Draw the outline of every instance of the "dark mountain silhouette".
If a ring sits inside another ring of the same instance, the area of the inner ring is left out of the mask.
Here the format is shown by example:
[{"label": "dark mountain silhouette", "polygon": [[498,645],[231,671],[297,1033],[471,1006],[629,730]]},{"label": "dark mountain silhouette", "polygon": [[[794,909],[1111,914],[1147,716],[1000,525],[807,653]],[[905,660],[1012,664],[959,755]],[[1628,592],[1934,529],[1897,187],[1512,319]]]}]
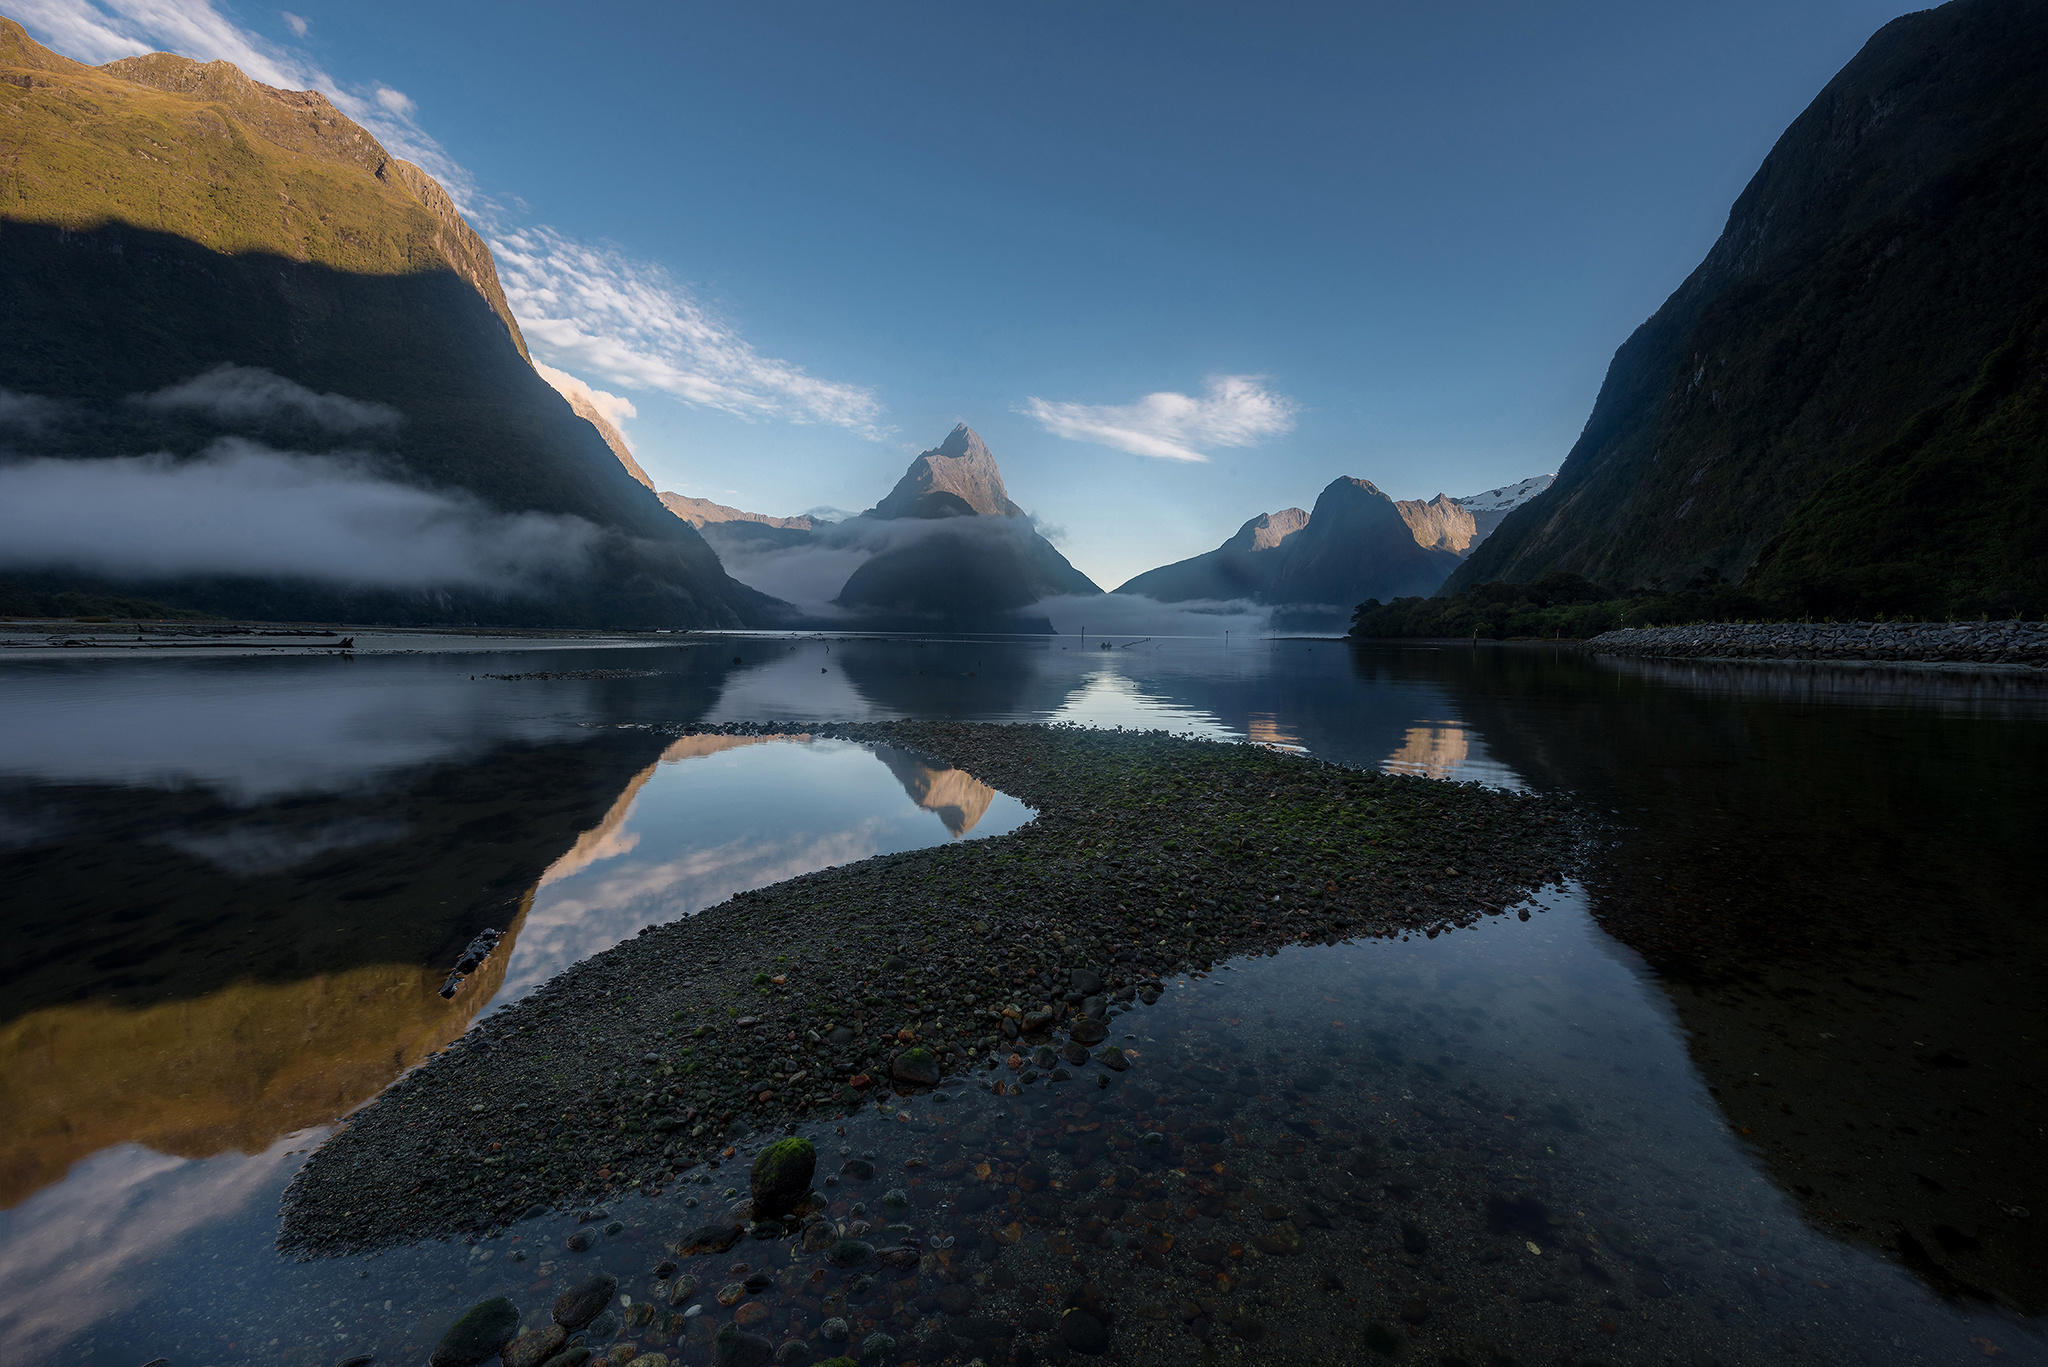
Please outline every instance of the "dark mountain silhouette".
[{"label": "dark mountain silhouette", "polygon": [[[502,581],[411,587],[328,576],[162,567],[142,578],[131,568],[9,563],[0,572],[20,582],[111,592],[233,615],[613,626],[731,626],[765,618],[772,602],[728,578],[701,539],[634,479],[600,437],[531,367],[488,249],[429,175],[395,158],[317,93],[272,90],[230,66],[156,53],[92,68],[51,53],[0,18],[0,310],[9,340],[0,349],[0,385],[43,417],[0,432],[7,455],[71,460],[88,486],[115,468],[98,458],[164,452],[173,472],[203,458],[225,436],[303,458],[343,448],[369,452],[350,466],[381,490],[429,491],[511,570]],[[136,400],[198,381],[217,386],[237,379],[297,396],[298,405],[241,403],[231,422],[197,402],[173,409]],[[503,532],[535,527],[535,515],[579,541],[581,554],[526,575]],[[373,413],[376,424],[337,436],[320,412]]]},{"label": "dark mountain silhouette", "polygon": [[2048,78],[2048,8],[2034,0],[1961,0],[1884,25],[1788,128],[1733,207],[1721,237],[1695,272],[1616,353],[1587,425],[1550,490],[1512,513],[1451,579],[1448,590],[1566,571],[1615,587],[1679,585],[1703,576],[1736,583],[1795,612],[1993,616],[2048,608]]}]

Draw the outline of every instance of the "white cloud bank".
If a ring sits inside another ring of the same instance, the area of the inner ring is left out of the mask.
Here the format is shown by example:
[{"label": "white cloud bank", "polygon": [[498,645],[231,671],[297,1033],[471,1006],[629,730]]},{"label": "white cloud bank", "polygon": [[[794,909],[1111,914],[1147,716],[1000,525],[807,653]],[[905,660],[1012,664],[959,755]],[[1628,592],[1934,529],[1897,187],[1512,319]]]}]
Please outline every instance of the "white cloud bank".
[{"label": "white cloud bank", "polygon": [[135,396],[133,401],[156,412],[193,411],[225,425],[259,423],[286,417],[305,420],[334,432],[360,432],[397,427],[402,416],[390,406],[337,394],[317,392],[265,369],[226,364],[149,394]]},{"label": "white cloud bank", "polygon": [[1129,405],[1088,405],[1031,397],[1019,411],[1039,422],[1047,431],[1067,439],[1100,445],[1146,457],[1192,462],[1208,461],[1202,446],[1244,447],[1292,429],[1298,406],[1293,399],[1269,389],[1261,376],[1221,375],[1207,378],[1201,398],[1170,391],[1152,393]]},{"label": "white cloud bank", "polygon": [[660,266],[633,259],[613,249],[581,243],[542,225],[499,232],[492,241],[506,295],[531,346],[563,364],[631,389],[661,391],[689,403],[752,419],[769,418],[841,426],[872,438],[879,437],[880,404],[871,389],[817,378],[793,363],[763,355],[674,283]]},{"label": "white cloud bank", "polygon": [[0,467],[0,568],[79,570],[124,579],[160,579],[196,575],[229,575],[303,579],[374,588],[467,588],[516,593],[537,577],[581,571],[600,533],[590,523],[566,515],[494,513],[466,494],[424,489],[381,479],[362,461],[278,451],[238,438],[226,438],[189,462],[158,455],[85,460],[35,459]]}]

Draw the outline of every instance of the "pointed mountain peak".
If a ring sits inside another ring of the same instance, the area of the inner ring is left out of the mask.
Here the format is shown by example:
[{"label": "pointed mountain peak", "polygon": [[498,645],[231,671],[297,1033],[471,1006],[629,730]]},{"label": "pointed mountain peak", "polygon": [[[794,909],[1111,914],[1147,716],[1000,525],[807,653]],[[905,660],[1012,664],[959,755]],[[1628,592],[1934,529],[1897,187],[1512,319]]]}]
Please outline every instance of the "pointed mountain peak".
[{"label": "pointed mountain peak", "polygon": [[980,437],[963,423],[957,425],[940,446],[921,453],[892,491],[866,515],[878,518],[937,518],[957,516],[1019,516],[1023,511],[1010,500],[994,457]]},{"label": "pointed mountain peak", "polygon": [[938,455],[954,459],[979,457],[987,459],[993,464],[993,458],[983,440],[965,422],[957,424],[936,450]]}]

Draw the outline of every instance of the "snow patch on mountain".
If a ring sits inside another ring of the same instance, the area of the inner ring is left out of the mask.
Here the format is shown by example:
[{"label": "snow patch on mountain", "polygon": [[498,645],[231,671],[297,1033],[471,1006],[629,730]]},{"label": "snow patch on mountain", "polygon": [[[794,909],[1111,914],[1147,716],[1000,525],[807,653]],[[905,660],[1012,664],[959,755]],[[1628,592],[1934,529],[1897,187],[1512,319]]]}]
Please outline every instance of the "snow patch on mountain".
[{"label": "snow patch on mountain", "polygon": [[1544,474],[1470,496],[1456,497],[1452,500],[1474,513],[1506,513],[1544,491],[1554,482],[1555,474]]}]

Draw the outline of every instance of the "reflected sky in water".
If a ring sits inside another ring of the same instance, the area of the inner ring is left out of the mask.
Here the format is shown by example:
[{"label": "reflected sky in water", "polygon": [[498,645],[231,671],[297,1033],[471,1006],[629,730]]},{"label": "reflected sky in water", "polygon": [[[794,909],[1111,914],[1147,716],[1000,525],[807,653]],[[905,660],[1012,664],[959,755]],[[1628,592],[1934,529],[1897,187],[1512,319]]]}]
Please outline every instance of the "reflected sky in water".
[{"label": "reflected sky in water", "polygon": [[[1982,1360],[1977,1335],[2009,1361],[2038,1360],[2048,1281],[2038,1137],[2048,1118],[2038,1022],[2045,918],[2036,868],[2048,761],[2048,690],[2022,680],[1868,671],[1594,661],[1556,650],[1352,649],[1331,642],[1154,641],[1107,652],[1071,638],[967,642],[751,637],[612,651],[581,646],[305,659],[0,660],[0,871],[16,894],[0,988],[0,1343],[86,1362],[329,1361],[351,1350],[416,1358],[463,1305],[499,1290],[534,1299],[492,1246],[432,1245],[364,1260],[285,1266],[270,1251],[278,1194],[322,1125],[464,1030],[472,1017],[651,923],[825,863],[1007,830],[1029,812],[967,776],[839,743],[678,738],[660,728],[726,720],[828,721],[904,716],[1066,721],[1254,741],[1399,774],[1574,792],[1613,827],[1585,882],[1526,922],[1504,917],[1442,939],[1294,950],[1170,992],[1157,1010],[1126,1018],[1147,1058],[1113,1090],[1083,1095],[1103,1124],[1224,1113],[1212,1068],[1279,1077],[1319,1059],[1336,1074],[1327,1091],[1257,1102],[1246,1115],[1399,1126],[1434,1184],[1406,1216],[1494,1267],[1456,1187],[1475,1152],[1504,1152],[1593,1238],[1625,1237],[1628,1288],[1674,1284],[1685,1294],[1642,1299],[1620,1339],[1546,1308],[1558,1286],[1508,1262],[1491,1309],[1456,1312],[1636,1361],[1700,1343],[1723,1361],[1765,1361],[1796,1350],[1851,1361]],[[1024,1105],[968,1089],[950,1113],[856,1121],[847,1142],[880,1153],[974,1150]],[[681,1211],[658,1208],[592,1257],[638,1277]],[[460,947],[487,924],[511,938],[450,1003],[434,993]],[[1270,1360],[1343,1353],[1277,1316]],[[1368,1283],[1400,1289],[1400,1253],[1382,1250]],[[980,1238],[958,1215],[931,1215],[933,1231]],[[566,1227],[538,1220],[524,1237],[553,1246]]]},{"label": "reflected sky in water", "polygon": [[823,739],[699,735],[679,738],[631,782],[609,812],[546,870],[517,929],[502,985],[490,1000],[490,1010],[520,998],[570,965],[658,923],[722,902],[732,895],[813,871],[952,839],[1003,834],[1031,818],[1030,808],[957,770],[938,769],[900,752]]}]

